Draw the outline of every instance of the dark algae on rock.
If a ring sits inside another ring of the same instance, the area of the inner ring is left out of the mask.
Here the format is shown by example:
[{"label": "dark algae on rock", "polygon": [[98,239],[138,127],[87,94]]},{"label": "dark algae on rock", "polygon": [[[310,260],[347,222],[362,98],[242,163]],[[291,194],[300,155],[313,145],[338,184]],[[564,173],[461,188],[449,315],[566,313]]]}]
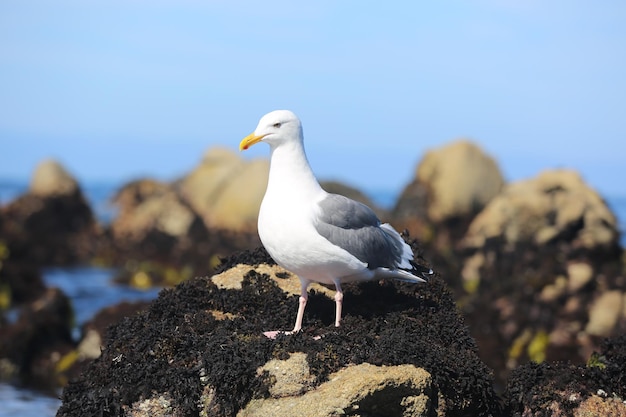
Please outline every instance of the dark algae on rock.
[{"label": "dark algae on rock", "polygon": [[[291,279],[260,272],[248,264],[264,259],[263,251],[258,250],[225,260],[231,271],[240,268],[240,288],[221,288],[209,277],[191,279],[170,290],[164,290],[149,309],[122,321],[111,328],[103,354],[76,380],[66,387],[57,416],[99,416],[150,415],[141,412],[158,403],[161,414],[152,411],[152,415],[207,416],[235,416],[255,401],[268,400],[276,378],[261,368],[271,360],[284,361],[296,353],[305,355],[308,376],[301,385],[301,394],[313,392],[333,374],[348,367],[363,364],[382,367],[410,364],[431,374],[432,383],[423,398],[425,415],[435,415],[439,412],[452,416],[477,415],[501,415],[501,407],[493,388],[491,371],[478,359],[476,344],[469,334],[442,279],[435,275],[428,283],[419,286],[392,282],[372,282],[345,286],[345,320],[340,328],[332,327],[334,302],[320,291],[311,291],[303,332],[292,335],[280,335],[275,341],[264,337],[262,331],[291,327],[298,296],[284,292],[279,281]],[[367,410],[374,401],[361,399],[359,414],[344,410],[345,415],[394,415],[398,411]],[[299,415],[315,415],[312,410],[300,410]]]},{"label": "dark algae on rock", "polygon": [[626,406],[623,400],[626,396],[626,335],[604,340],[599,352],[593,354],[586,365],[577,365],[561,362],[527,363],[514,370],[509,380],[506,394],[509,404],[509,413],[513,416],[621,416],[626,415]]}]

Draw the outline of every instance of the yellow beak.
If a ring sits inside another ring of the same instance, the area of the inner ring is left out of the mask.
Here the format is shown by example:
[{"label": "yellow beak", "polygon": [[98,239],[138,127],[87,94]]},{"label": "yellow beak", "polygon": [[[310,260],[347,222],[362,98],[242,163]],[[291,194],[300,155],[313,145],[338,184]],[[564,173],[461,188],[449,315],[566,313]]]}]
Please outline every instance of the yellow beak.
[{"label": "yellow beak", "polygon": [[240,143],[239,147],[240,151],[245,150],[246,150],[251,146],[261,141],[267,134],[261,135],[258,136],[253,133],[244,138]]}]

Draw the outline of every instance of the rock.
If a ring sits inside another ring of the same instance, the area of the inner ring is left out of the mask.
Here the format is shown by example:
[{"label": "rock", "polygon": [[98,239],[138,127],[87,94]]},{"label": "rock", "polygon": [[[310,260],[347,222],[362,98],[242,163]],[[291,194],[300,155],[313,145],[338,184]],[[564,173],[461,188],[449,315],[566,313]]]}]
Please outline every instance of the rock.
[{"label": "rock", "polygon": [[113,248],[112,263],[122,266],[116,281],[125,283],[141,288],[157,285],[170,286],[189,278],[194,268],[209,273],[218,263],[218,257],[259,244],[258,234],[236,232],[228,229],[207,229],[203,220],[180,194],[177,185],[171,185],[148,179],[131,182],[125,186],[114,196],[114,202],[119,206],[118,217],[110,224],[110,234]]},{"label": "rock", "polygon": [[625,298],[621,291],[615,290],[605,292],[598,297],[592,305],[589,314],[589,320],[585,329],[586,333],[595,336],[609,337],[612,334],[622,314],[623,299]]},{"label": "rock", "polygon": [[122,302],[105,308],[99,311],[93,318],[83,325],[82,330],[82,337],[78,346],[79,357],[87,359],[94,359],[100,356],[101,348],[105,344],[108,328],[126,317],[132,316],[138,312],[148,308],[149,303],[144,301],[136,302]]},{"label": "rock", "polygon": [[305,414],[311,417],[325,417],[337,415],[375,415],[398,416],[426,416],[445,413],[444,404],[440,404],[441,409],[437,409],[437,404],[431,401],[432,391],[432,382],[431,375],[423,369],[410,365],[386,366],[376,366],[369,364],[362,364],[347,367],[329,376],[328,380],[315,389],[295,398],[287,396],[279,396],[272,393],[270,399],[252,400],[246,408],[237,414],[240,417],[268,416],[287,417]]},{"label": "rock", "polygon": [[26,265],[22,263],[16,263],[9,258],[3,260],[0,256],[0,293],[5,295],[1,297],[4,301],[0,302],[0,311],[31,302],[42,296],[45,292],[46,288],[39,270],[31,265]]},{"label": "rock", "polygon": [[119,215],[110,226],[114,236],[117,240],[124,240],[134,244],[145,244],[149,234],[162,234],[164,239],[180,240],[199,232],[206,232],[199,217],[179,198],[177,194],[166,185],[152,180],[141,180],[129,184],[123,187],[114,199],[114,203],[119,206]]},{"label": "rock", "polygon": [[[625,321],[620,321],[621,297],[606,295],[614,291],[626,293],[626,282],[622,276],[623,264],[615,217],[597,193],[583,182],[577,173],[565,170],[546,171],[535,178],[509,184],[472,221],[464,238],[459,253],[463,263],[460,269],[463,280],[462,306],[472,333],[481,346],[481,357],[496,370],[496,376],[501,382],[506,379],[509,371],[519,364],[529,360],[568,360],[580,364],[598,345],[601,336],[618,335]],[[589,305],[598,305],[597,309],[589,311]],[[510,308],[502,309],[503,299]],[[504,314],[510,309],[516,314]]]},{"label": "rock", "polygon": [[215,148],[208,151],[201,164],[178,183],[181,195],[201,217],[209,229],[226,229],[241,232],[255,232],[257,219],[260,206],[266,188],[269,171],[269,163],[265,158],[246,162],[230,149]]},{"label": "rock", "polygon": [[269,393],[272,398],[280,398],[299,395],[307,391],[310,386],[314,384],[314,378],[311,374],[307,361],[306,356],[303,352],[296,352],[289,355],[289,358],[284,360],[272,359],[257,370],[257,375],[262,376],[266,371],[274,381],[269,388]]},{"label": "rock", "polygon": [[604,396],[593,395],[581,403],[574,411],[574,417],[588,417],[603,416],[622,417],[626,417],[626,405],[624,401],[618,398],[607,398]]},{"label": "rock", "polygon": [[530,241],[540,245],[558,240],[568,240],[575,246],[589,249],[600,248],[610,248],[616,245],[618,238],[618,230],[616,218],[597,192],[587,186],[576,172],[565,170],[544,171],[536,178],[510,184],[474,219],[466,235],[465,242],[466,247],[482,247],[488,239],[502,238],[505,244],[514,244],[518,242]]},{"label": "rock", "polygon": [[515,370],[512,374],[505,394],[509,409],[508,414],[514,416],[546,415],[569,416],[619,416],[626,415],[626,406],[624,402],[626,390],[622,382],[626,377],[626,336],[622,336],[604,342],[599,353],[595,353],[589,360],[587,365],[577,366],[565,363],[543,364],[529,363]]},{"label": "rock", "polygon": [[58,376],[56,367],[62,356],[73,348],[73,342],[71,336],[73,313],[69,299],[59,289],[48,289],[42,297],[22,308],[18,318],[15,323],[0,327],[0,361],[12,364],[9,368],[14,370],[14,375],[1,375],[1,377],[10,379],[17,378],[22,381],[41,387],[49,388],[58,386]]},{"label": "rock", "polygon": [[70,351],[65,353],[59,360],[56,366],[56,371],[59,384],[61,387],[67,384],[69,380],[79,376],[93,360],[99,358],[107,339],[107,331],[109,326],[121,320],[147,308],[148,302],[122,302],[116,305],[110,306],[101,310],[89,321],[82,326],[81,333],[81,337],[76,346]]},{"label": "rock", "polygon": [[[414,188],[418,197],[427,201],[426,213],[430,221],[437,223],[456,218],[465,218],[472,217],[477,213],[494,197],[499,193],[503,186],[504,180],[497,164],[491,157],[487,155],[475,144],[467,140],[459,140],[441,148],[429,151],[424,157],[417,168],[416,176],[413,182],[422,185],[424,192],[417,187],[408,186]],[[397,203],[396,212],[406,210],[407,202],[413,199],[411,194],[405,193]]]},{"label": "rock", "polygon": [[593,271],[592,267],[588,263],[582,262],[574,262],[567,265],[568,283],[568,291],[572,293],[576,293],[588,284],[592,280],[593,276]]},{"label": "rock", "polygon": [[298,287],[297,279],[271,263],[264,264],[267,254],[259,250],[228,257],[218,271],[219,276],[191,279],[168,291],[163,291],[149,309],[114,326],[100,358],[96,359],[80,377],[66,387],[58,416],[90,415],[99,412],[140,416],[147,415],[147,408],[158,415],[198,415],[203,416],[268,415],[265,410],[298,409],[297,415],[377,414],[382,415],[432,415],[437,412],[452,415],[500,415],[500,404],[493,390],[490,372],[478,358],[476,346],[463,324],[445,284],[437,275],[424,285],[390,282],[374,282],[345,285],[343,327],[334,328],[334,302],[331,295],[311,290],[303,331],[293,335],[281,335],[274,341],[263,336],[262,331],[291,328],[299,297],[282,289]]},{"label": "rock", "polygon": [[34,195],[41,197],[71,196],[79,192],[79,187],[77,182],[65,169],[61,164],[54,160],[45,160],[38,165],[35,170],[29,186],[29,191]]},{"label": "rock", "polygon": [[[119,213],[110,226],[112,237],[119,251],[123,253],[124,260],[133,259],[172,259],[183,254],[203,248],[203,242],[207,241],[209,234],[202,220],[178,195],[170,186],[150,179],[146,179],[132,182],[124,186],[114,197],[114,202],[119,208]],[[210,257],[207,249],[201,256]]]},{"label": "rock", "polygon": [[57,162],[47,161],[38,166],[31,182],[30,191],[0,209],[3,218],[0,235],[8,248],[12,260],[33,266],[46,265],[64,265],[85,262],[95,253],[96,239],[100,232],[95,221],[93,213],[76,182]]}]

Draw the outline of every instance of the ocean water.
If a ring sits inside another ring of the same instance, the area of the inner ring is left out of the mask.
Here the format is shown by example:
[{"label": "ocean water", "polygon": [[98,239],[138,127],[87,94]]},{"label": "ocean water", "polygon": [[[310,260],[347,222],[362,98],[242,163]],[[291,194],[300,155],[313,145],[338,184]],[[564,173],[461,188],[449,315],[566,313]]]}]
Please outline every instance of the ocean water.
[{"label": "ocean water", "polygon": [[[159,289],[141,291],[125,286],[117,285],[112,282],[115,270],[91,267],[75,267],[73,268],[48,268],[42,272],[47,285],[61,288],[71,299],[75,310],[76,324],[74,335],[78,339],[80,326],[94,316],[100,309],[123,301],[150,300],[157,296]],[[0,382],[0,417],[53,417],[60,404],[60,400],[49,395],[28,389],[21,388]],[[121,184],[98,183],[83,185],[83,191],[99,221],[107,224],[117,215],[109,201]],[[27,190],[27,182],[0,181],[0,205],[6,204]],[[606,201],[618,218],[621,232],[626,230],[626,195],[624,196],[605,196]],[[396,200],[398,193],[390,190],[364,190],[376,204],[383,208],[391,208]],[[626,245],[626,238],[622,232],[621,241],[622,245]]]}]

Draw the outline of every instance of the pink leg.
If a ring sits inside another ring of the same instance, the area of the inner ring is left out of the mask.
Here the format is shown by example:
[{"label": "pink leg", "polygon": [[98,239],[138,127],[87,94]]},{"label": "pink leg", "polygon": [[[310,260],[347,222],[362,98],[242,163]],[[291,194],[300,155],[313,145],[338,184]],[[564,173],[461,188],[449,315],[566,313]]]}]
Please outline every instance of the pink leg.
[{"label": "pink leg", "polygon": [[299,298],[299,306],[295,325],[293,330],[289,332],[283,331],[270,331],[262,333],[267,337],[271,339],[275,339],[278,334],[290,334],[295,333],[301,330],[304,312],[307,302],[308,298],[308,294],[307,290],[310,282],[305,280],[301,279],[301,294]]},{"label": "pink leg", "polygon": [[336,304],[336,309],[335,326],[338,327],[340,326],[342,312],[343,292],[339,281],[335,281],[336,291],[336,293],[334,297]]},{"label": "pink leg", "polygon": [[296,322],[294,328],[291,333],[294,333],[300,331],[302,327],[303,316],[306,305],[307,304],[308,296],[306,289],[304,289],[300,297],[299,298],[299,306],[297,314]]}]

